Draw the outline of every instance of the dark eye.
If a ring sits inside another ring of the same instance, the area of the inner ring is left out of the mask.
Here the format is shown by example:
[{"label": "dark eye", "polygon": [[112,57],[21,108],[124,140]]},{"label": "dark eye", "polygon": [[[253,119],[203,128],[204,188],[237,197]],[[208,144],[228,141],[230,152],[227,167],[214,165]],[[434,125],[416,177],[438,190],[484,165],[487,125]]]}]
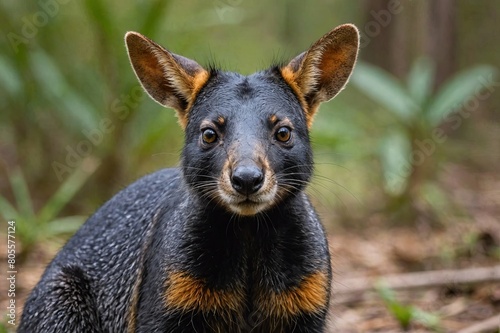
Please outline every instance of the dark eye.
[{"label": "dark eye", "polygon": [[291,137],[291,132],[290,128],[286,127],[280,127],[276,132],[275,136],[276,140],[281,141],[279,142],[285,143],[289,141]]},{"label": "dark eye", "polygon": [[202,131],[202,138],[203,142],[207,144],[211,144],[215,142],[216,141],[218,137],[216,132],[212,129],[208,128]]}]

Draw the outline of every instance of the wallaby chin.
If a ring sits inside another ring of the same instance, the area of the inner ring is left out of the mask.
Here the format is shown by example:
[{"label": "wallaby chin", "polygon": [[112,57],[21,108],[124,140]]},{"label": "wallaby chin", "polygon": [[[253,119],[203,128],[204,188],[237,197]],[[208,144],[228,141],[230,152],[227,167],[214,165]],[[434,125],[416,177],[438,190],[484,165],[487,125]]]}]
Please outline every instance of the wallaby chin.
[{"label": "wallaby chin", "polygon": [[[333,29],[284,66],[276,66],[248,76],[212,69],[208,70],[194,61],[171,52],[137,32],[126,33],[125,40],[132,68],[145,91],[159,104],[175,110],[185,134],[181,168],[164,169],[140,179],[117,194],[95,212],[53,260],[27,300],[18,333],[76,332],[251,332],[255,333],[292,332],[324,332],[330,301],[331,270],[329,248],[323,227],[304,191],[312,175],[313,163],[309,131],[320,104],[336,96],[347,83],[357,57],[359,35],[355,26],[347,24]],[[240,220],[253,221],[258,223],[234,223]]]}]

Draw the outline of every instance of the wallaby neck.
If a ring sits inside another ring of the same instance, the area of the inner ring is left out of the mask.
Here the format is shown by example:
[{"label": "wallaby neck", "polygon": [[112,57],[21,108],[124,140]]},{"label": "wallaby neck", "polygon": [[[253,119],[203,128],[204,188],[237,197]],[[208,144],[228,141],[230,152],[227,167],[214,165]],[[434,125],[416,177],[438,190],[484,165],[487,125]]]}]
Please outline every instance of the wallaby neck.
[{"label": "wallaby neck", "polygon": [[[267,262],[284,267],[298,267],[302,264],[301,253],[309,248],[308,241],[305,236],[307,228],[304,224],[307,217],[303,216],[307,210],[305,206],[309,205],[305,194],[301,192],[296,195],[289,197],[277,207],[251,217],[241,217],[220,207],[208,204],[205,199],[191,195],[186,197],[180,208],[186,210],[188,216],[183,222],[182,230],[178,230],[180,238],[176,240],[183,251],[181,254],[177,253],[175,260],[178,264],[181,271],[186,270],[191,274],[204,278],[209,285],[216,286],[224,286],[250,277],[249,273],[260,267],[265,267]],[[171,232],[172,225],[163,227],[165,233]],[[288,249],[286,244],[290,244],[293,239],[293,249]]]}]

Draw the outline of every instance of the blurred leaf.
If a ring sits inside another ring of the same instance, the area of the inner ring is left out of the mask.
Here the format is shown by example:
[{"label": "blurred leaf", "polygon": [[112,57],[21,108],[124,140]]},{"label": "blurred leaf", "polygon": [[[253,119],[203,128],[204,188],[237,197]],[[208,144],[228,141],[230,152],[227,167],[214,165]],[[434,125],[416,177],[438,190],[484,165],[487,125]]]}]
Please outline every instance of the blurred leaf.
[{"label": "blurred leaf", "polygon": [[433,62],[429,58],[422,57],[415,61],[412,67],[408,76],[408,89],[411,96],[417,105],[423,107],[426,103],[428,99],[432,92],[435,74],[435,70]]},{"label": "blurred leaf", "polygon": [[437,184],[428,181],[428,182],[423,183],[419,192],[420,196],[429,204],[438,215],[443,215],[443,217],[448,213],[452,211],[450,200],[446,194],[445,190],[441,189]]},{"label": "blurred leaf", "polygon": [[400,326],[404,329],[406,329],[409,327],[411,322],[413,318],[413,307],[411,306],[407,306],[397,302],[390,302],[386,304],[386,305],[388,309],[398,322]]},{"label": "blurred leaf", "polygon": [[421,310],[415,307],[413,307],[412,311],[412,315],[413,319],[428,328],[430,328],[437,332],[441,332],[440,325],[441,320],[439,316],[435,314]]},{"label": "blurred leaf", "polygon": [[394,302],[396,298],[395,299],[395,295],[394,290],[390,289],[387,285],[383,280],[381,280],[376,282],[375,288],[380,297],[386,302]]},{"label": "blurred leaf", "polygon": [[7,324],[1,323],[0,324],[0,333],[7,333],[8,331],[6,325]]},{"label": "blurred leaf", "polygon": [[145,14],[140,17],[144,18],[143,22],[141,26],[141,33],[147,36],[151,36],[157,31],[159,26],[163,20],[165,16],[165,8],[169,5],[171,1],[163,0],[157,0],[155,1],[150,1],[142,3],[146,7]]},{"label": "blurred leaf", "polygon": [[86,101],[78,92],[74,91],[65,79],[58,67],[50,57],[42,50],[36,50],[31,57],[31,67],[38,82],[38,86],[41,88],[43,93],[53,100],[54,106],[61,111],[61,115],[66,118],[70,115],[72,119],[68,123],[83,127],[92,128],[96,127],[97,119],[94,117],[93,106]]},{"label": "blurred leaf", "polygon": [[85,221],[87,217],[85,216],[67,216],[69,217],[64,217],[53,220],[48,223],[45,229],[46,235],[50,237],[59,235],[64,234],[72,234],[76,232],[82,225]]},{"label": "blurred leaf", "polygon": [[81,188],[85,183],[88,178],[92,175],[99,165],[99,162],[95,159],[88,157],[82,161],[80,168],[77,168],[64,182],[57,191],[47,202],[38,214],[40,220],[44,223],[53,220]]},{"label": "blurred leaf", "polygon": [[445,82],[429,106],[426,112],[426,118],[432,126],[438,126],[444,119],[447,115],[461,107],[469,98],[476,98],[474,95],[479,93],[481,89],[486,87],[484,83],[489,76],[493,75],[496,71],[494,67],[486,65],[482,65],[469,69],[461,71]]},{"label": "blurred leaf", "polygon": [[389,311],[399,323],[401,327],[405,329],[409,327],[413,316],[413,307],[405,305],[397,301],[394,291],[382,282],[378,282],[376,285],[376,289],[380,297],[381,297]]},{"label": "blurred leaf", "polygon": [[13,96],[17,96],[22,90],[22,79],[19,73],[14,70],[14,66],[8,59],[8,58],[0,54],[0,87],[8,93]]},{"label": "blurred leaf", "polygon": [[411,144],[404,133],[397,131],[391,131],[382,141],[380,147],[380,155],[383,171],[386,191],[394,196],[402,193],[406,187],[412,166],[408,166],[410,153],[411,153]]},{"label": "blurred leaf", "polygon": [[420,110],[412,100],[398,80],[380,68],[361,62],[359,62],[350,81],[359,89],[368,96],[390,111],[403,123],[409,123],[415,118],[418,111]]},{"label": "blurred leaf", "polygon": [[21,169],[17,168],[9,177],[10,183],[16,199],[17,206],[19,211],[19,215],[26,219],[34,219],[34,215],[35,216],[32,202],[28,186],[24,177],[22,173]]},{"label": "blurred leaf", "polygon": [[74,196],[83,185],[88,178],[97,168],[100,163],[96,160],[89,157],[82,161],[81,167],[75,170],[60,187],[56,193],[51,197],[40,211],[35,216],[30,196],[29,190],[20,169],[16,170],[9,178],[16,199],[18,210],[7,201],[4,197],[0,196],[0,207],[1,215],[7,220],[15,220],[16,222],[18,236],[24,248],[29,248],[44,236],[53,236],[65,233],[71,233],[77,230],[85,220],[85,217],[79,216],[64,217],[54,220],[61,210]]},{"label": "blurred leaf", "polygon": [[348,142],[358,142],[364,138],[366,134],[362,129],[360,125],[348,120],[342,119],[345,114],[349,113],[353,114],[357,111],[345,105],[339,105],[338,108],[340,112],[334,112],[334,110],[322,110],[315,120],[314,125],[310,133],[313,144],[318,144],[318,148],[322,146],[338,153],[341,144],[347,144],[350,155],[351,154],[363,155],[364,147],[360,147],[353,151],[352,146],[349,146]]},{"label": "blurred leaf", "polygon": [[406,305],[398,301],[394,291],[386,285],[383,281],[380,281],[375,285],[377,292],[384,302],[387,308],[404,330],[408,329],[412,321],[418,322],[427,328],[429,328],[436,332],[440,332],[440,317],[436,315],[422,310],[412,305]]},{"label": "blurred leaf", "polygon": [[5,220],[15,220],[19,219],[19,214],[17,211],[4,196],[0,196],[0,213]]},{"label": "blurred leaf", "polygon": [[110,12],[110,7],[112,6],[107,6],[108,2],[99,0],[87,0],[84,1],[87,11],[92,19],[91,22],[98,26],[97,32],[98,31],[104,32],[108,40],[112,40],[112,36],[115,36],[114,30],[115,24],[113,16]]}]

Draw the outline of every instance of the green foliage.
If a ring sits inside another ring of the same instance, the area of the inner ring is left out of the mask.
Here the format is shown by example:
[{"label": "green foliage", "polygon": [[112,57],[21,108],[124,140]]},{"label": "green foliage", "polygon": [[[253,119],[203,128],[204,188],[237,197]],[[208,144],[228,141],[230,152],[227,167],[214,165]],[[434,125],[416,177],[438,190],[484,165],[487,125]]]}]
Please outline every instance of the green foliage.
[{"label": "green foliage", "polygon": [[19,75],[14,69],[15,67],[9,59],[4,55],[0,53],[0,85],[9,95],[13,96],[17,96],[21,92],[22,86],[22,79]]},{"label": "green foliage", "polygon": [[361,62],[356,65],[356,69],[350,81],[359,89],[389,111],[403,124],[411,124],[415,119],[419,110],[417,105],[408,94],[404,86],[394,77],[380,68]]},{"label": "green foliage", "polygon": [[[409,170],[405,170],[401,168],[402,157],[407,156],[411,153],[411,144],[408,139],[405,132],[397,128],[389,131],[382,139],[378,153],[381,162],[383,175],[385,180],[385,188],[391,193],[403,193],[408,184]],[[395,177],[394,174],[398,174],[402,177]]]},{"label": "green foliage", "polygon": [[408,330],[413,322],[422,325],[428,329],[430,329],[434,332],[443,332],[440,328],[440,318],[438,315],[424,311],[412,305],[406,305],[399,302],[396,298],[395,292],[380,282],[377,286],[377,292],[384,302],[388,310],[397,321],[403,330]]},{"label": "green foliage", "polygon": [[[0,20],[6,38],[0,40],[3,51],[0,58],[0,139],[2,143],[1,172],[5,173],[5,182],[0,182],[2,194],[11,188],[15,205],[11,204],[5,197],[1,197],[2,214],[19,221],[18,230],[25,246],[49,235],[69,232],[81,223],[81,217],[65,217],[62,224],[60,218],[66,213],[67,201],[75,196],[74,190],[80,190],[82,183],[91,174],[78,171],[86,161],[101,160],[103,166],[94,173],[96,181],[83,188],[81,208],[100,204],[124,183],[136,178],[129,170],[145,173],[153,168],[139,171],[137,165],[158,151],[159,143],[176,130],[173,112],[164,112],[160,117],[136,110],[153,105],[142,105],[143,98],[136,93],[139,87],[129,66],[123,41],[125,31],[135,29],[152,35],[162,28],[165,13],[171,1],[156,0],[125,5],[116,1],[108,2],[94,1],[54,3],[48,10],[37,2],[28,4],[0,2]],[[53,166],[59,162],[68,172],[59,175]],[[69,151],[79,151],[72,163],[68,163]],[[34,16],[48,18],[41,24],[32,22]],[[171,164],[177,159],[163,155],[161,160]],[[96,133],[97,140],[91,143],[86,133]],[[102,132],[102,121],[109,123],[111,130]],[[122,161],[126,147],[132,157]],[[164,121],[162,131],[158,130],[158,120]],[[148,131],[148,124],[155,124],[154,131]],[[18,43],[12,42],[12,36],[16,36]],[[126,179],[119,179],[125,174],[130,176]],[[32,188],[31,194],[27,184]]]},{"label": "green foliage", "polygon": [[37,86],[41,87],[50,82],[45,88],[40,91],[57,112],[59,117],[69,124],[77,124],[84,127],[93,128],[97,125],[98,120],[97,109],[89,100],[69,83],[62,71],[48,54],[44,50],[40,49],[30,53],[29,64],[31,69]]},{"label": "green foliage", "polygon": [[14,329],[12,328],[8,328],[6,323],[0,323],[0,333],[7,333],[14,332]]},{"label": "green foliage", "polygon": [[85,220],[86,216],[70,216],[59,218],[58,217],[63,208],[70,202],[97,168],[99,163],[89,158],[82,162],[82,167],[78,169],[65,180],[58,189],[44,204],[40,210],[35,211],[31,194],[21,169],[16,169],[9,177],[9,179],[15,199],[15,205],[13,205],[4,197],[0,195],[0,210],[2,217],[6,220],[12,220],[16,222],[16,237],[20,240],[22,247],[24,253],[28,252],[37,242],[51,238],[63,234],[70,234],[75,232]]},{"label": "green foliage", "polygon": [[482,89],[489,88],[485,81],[479,79],[485,79],[491,75],[496,74],[496,69],[491,66],[484,65],[474,67],[470,69],[463,70],[457,73],[443,84],[443,85],[433,98],[428,101],[428,106],[424,110],[425,121],[431,126],[437,126],[443,122],[449,114],[459,109],[467,101],[472,98],[477,98]]},{"label": "green foliage", "polygon": [[[453,113],[459,111],[468,100],[481,98],[481,92],[488,87],[487,78],[497,73],[493,66],[482,65],[460,71],[444,83],[434,94],[433,91],[435,66],[429,59],[421,58],[413,64],[406,82],[402,82],[381,69],[365,63],[359,63],[351,81],[356,87],[390,114],[394,120],[390,130],[380,139],[379,158],[381,162],[385,189],[388,196],[394,198],[392,210],[416,201],[414,197],[438,197],[442,202],[444,196],[437,187],[425,185],[433,180],[432,176],[435,162],[439,159],[439,147],[447,138],[446,133],[438,127],[451,121]],[[432,189],[432,193],[422,194],[424,188]]]}]

